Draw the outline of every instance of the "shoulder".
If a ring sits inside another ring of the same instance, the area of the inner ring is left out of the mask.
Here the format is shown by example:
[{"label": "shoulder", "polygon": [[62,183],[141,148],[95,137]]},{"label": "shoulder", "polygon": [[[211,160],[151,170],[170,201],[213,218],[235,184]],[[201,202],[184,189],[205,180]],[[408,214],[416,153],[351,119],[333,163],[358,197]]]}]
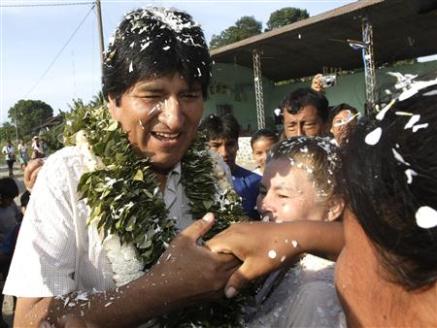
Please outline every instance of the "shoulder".
[{"label": "shoulder", "polygon": [[235,177],[239,178],[243,178],[247,181],[253,183],[259,183],[261,179],[261,176],[256,173],[255,173],[237,165],[235,170],[234,173]]}]

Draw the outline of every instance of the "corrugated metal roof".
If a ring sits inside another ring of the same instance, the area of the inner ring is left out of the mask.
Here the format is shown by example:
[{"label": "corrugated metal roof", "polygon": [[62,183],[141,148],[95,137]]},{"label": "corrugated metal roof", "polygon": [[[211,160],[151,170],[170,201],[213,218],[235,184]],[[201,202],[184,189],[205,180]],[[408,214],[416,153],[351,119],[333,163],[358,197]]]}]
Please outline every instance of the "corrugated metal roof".
[{"label": "corrugated metal roof", "polygon": [[274,81],[279,81],[313,75],[321,71],[323,67],[337,68],[347,70],[363,67],[361,52],[351,48],[346,41],[347,39],[362,40],[361,22],[363,17],[367,17],[373,27],[374,49],[375,61],[377,66],[399,60],[415,58],[437,53],[437,0],[378,0],[368,1],[362,0],[292,24],[210,51],[214,61],[221,63],[233,63],[252,68],[252,50],[257,49],[262,51],[262,69],[264,76]]}]

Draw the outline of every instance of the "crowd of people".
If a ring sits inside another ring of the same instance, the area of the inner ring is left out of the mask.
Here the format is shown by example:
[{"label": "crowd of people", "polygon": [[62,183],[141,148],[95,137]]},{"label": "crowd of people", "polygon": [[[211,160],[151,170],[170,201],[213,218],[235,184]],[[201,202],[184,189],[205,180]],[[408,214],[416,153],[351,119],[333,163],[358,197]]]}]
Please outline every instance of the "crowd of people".
[{"label": "crowd of people", "polygon": [[[180,310],[192,307],[207,317],[195,317],[185,326],[298,327],[437,327],[437,194],[434,187],[437,181],[437,158],[433,147],[437,139],[437,80],[429,82],[408,97],[395,98],[375,117],[361,117],[356,109],[346,103],[330,107],[318,74],[310,87],[290,91],[275,110],[280,133],[265,128],[252,134],[251,145],[257,167],[253,172],[236,164],[240,125],[232,115],[202,117],[212,63],[202,31],[187,13],[161,8],[147,8],[133,11],[124,16],[106,52],[103,70],[103,92],[108,102],[107,108],[91,109],[83,116],[72,116],[67,127],[79,127],[68,136],[72,143],[43,161],[31,161],[25,171],[25,181],[32,193],[29,203],[24,198],[25,218],[20,226],[21,216],[11,200],[19,194],[12,186],[0,188],[1,209],[11,217],[8,228],[1,220],[2,240],[13,227],[20,227],[15,252],[9,267],[11,253],[0,251],[9,271],[3,293],[17,297],[14,324],[18,327],[126,327],[143,325],[184,326],[175,323]],[[237,321],[226,321],[230,312],[239,314]],[[206,137],[205,145],[195,146],[199,135]],[[241,213],[243,220],[228,213]],[[231,216],[230,224],[222,218]]]},{"label": "crowd of people", "polygon": [[8,168],[8,173],[10,177],[14,176],[13,168],[17,158],[21,169],[24,170],[28,163],[30,159],[45,158],[48,151],[47,144],[38,136],[34,136],[31,141],[30,147],[23,139],[19,140],[16,149],[11,140],[7,140],[6,145],[3,147],[2,152],[3,155]]}]

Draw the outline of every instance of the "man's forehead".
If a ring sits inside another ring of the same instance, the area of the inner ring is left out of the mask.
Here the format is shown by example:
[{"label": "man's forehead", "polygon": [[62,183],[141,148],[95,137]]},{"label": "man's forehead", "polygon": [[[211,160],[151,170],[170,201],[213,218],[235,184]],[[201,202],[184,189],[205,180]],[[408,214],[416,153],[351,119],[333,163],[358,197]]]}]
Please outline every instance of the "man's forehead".
[{"label": "man's forehead", "polygon": [[137,82],[136,82],[134,87],[137,89],[156,89],[163,88],[168,85],[176,86],[176,85],[186,89],[195,90],[201,89],[201,85],[199,81],[195,81],[189,82],[184,78],[182,74],[178,73],[172,73],[165,75],[161,76],[155,75],[157,76],[148,77]]},{"label": "man's forehead", "polygon": [[287,111],[287,109],[284,110],[284,116],[288,117],[290,119],[300,120],[320,118],[319,114],[316,107],[312,105],[308,105],[300,108],[298,112],[294,114]]}]

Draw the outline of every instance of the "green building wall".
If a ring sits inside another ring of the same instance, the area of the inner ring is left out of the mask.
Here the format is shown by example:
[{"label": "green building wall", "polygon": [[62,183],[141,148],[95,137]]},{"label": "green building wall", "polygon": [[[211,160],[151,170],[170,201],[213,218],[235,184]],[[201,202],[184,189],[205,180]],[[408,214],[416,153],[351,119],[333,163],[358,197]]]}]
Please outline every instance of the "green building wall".
[{"label": "green building wall", "polygon": [[[226,64],[216,63],[213,68],[213,74],[204,116],[211,114],[220,114],[230,111],[237,118],[246,134],[249,134],[257,129],[257,121],[253,77],[253,73],[251,69],[234,64]],[[327,89],[326,94],[331,106],[341,103],[347,103],[362,111],[365,100],[364,73],[359,71],[354,73],[337,76],[337,82],[334,87]],[[300,87],[310,87],[310,81],[277,85],[263,77],[263,89],[266,126],[273,127],[273,111],[287,93]],[[376,71],[377,90],[383,90],[389,86],[393,86],[397,80],[391,76],[386,72],[396,72],[422,75],[428,72],[437,70],[437,61],[400,65],[381,68]]]}]

